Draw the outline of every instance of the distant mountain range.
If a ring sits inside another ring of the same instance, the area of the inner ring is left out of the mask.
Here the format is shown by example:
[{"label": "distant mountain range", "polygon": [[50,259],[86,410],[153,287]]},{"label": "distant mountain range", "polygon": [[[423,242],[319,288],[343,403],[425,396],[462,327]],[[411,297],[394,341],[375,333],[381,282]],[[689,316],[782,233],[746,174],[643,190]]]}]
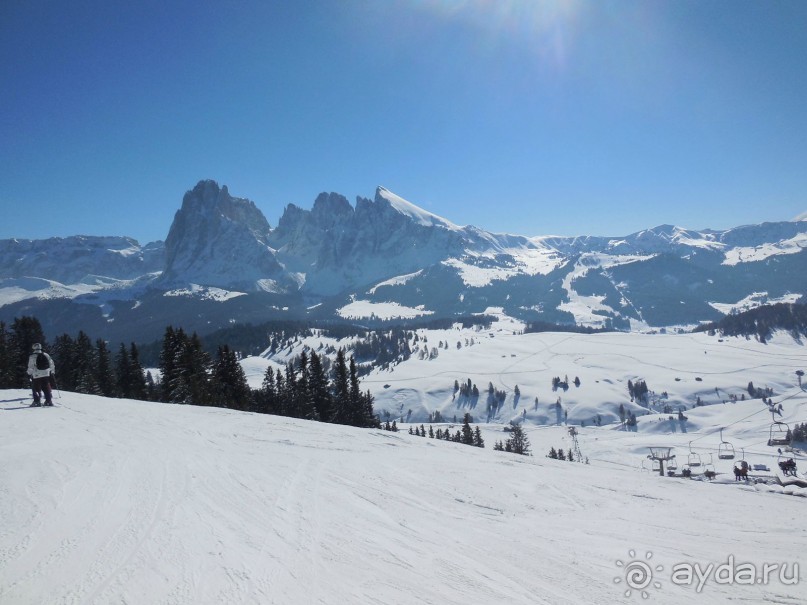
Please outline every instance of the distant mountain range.
[{"label": "distant mountain range", "polygon": [[337,193],[320,193],[309,211],[289,204],[274,229],[252,201],[231,196],[227,187],[206,179],[186,193],[165,240],[142,245],[130,238],[78,236],[43,240],[0,240],[0,320],[8,322],[22,315],[38,316],[47,334],[75,333],[81,328],[94,337],[141,342],[159,337],[168,323],[203,334],[236,323],[259,323],[276,319],[378,322],[385,320],[450,317],[481,313],[492,307],[526,320],[632,330],[694,325],[768,302],[798,302],[807,294],[807,220],[746,225],[722,231],[696,231],[665,225],[619,237],[569,237],[496,234],[471,226],[462,227],[426,211],[379,186],[373,199],[357,198],[355,205]]}]

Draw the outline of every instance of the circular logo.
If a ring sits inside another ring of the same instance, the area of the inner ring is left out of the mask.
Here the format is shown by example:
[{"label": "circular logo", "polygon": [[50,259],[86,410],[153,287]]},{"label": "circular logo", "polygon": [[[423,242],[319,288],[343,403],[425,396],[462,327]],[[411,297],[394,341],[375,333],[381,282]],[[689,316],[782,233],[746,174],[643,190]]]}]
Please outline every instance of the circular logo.
[{"label": "circular logo", "polygon": [[649,594],[646,589],[652,586],[657,589],[661,589],[661,583],[653,580],[653,573],[663,571],[663,566],[657,565],[654,569],[649,562],[653,555],[652,552],[646,552],[644,560],[636,559],[636,553],[633,549],[628,552],[631,559],[627,563],[620,560],[616,560],[616,566],[624,570],[624,577],[618,577],[614,578],[614,583],[617,584],[624,582],[627,588],[624,594],[629,598],[635,590],[645,599],[649,598]]}]

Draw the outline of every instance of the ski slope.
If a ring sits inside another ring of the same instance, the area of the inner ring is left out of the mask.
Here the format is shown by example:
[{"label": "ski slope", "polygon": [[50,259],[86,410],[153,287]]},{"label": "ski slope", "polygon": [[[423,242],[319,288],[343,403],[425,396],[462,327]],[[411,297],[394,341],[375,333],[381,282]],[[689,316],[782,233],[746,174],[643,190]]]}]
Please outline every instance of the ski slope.
[{"label": "ski slope", "polygon": [[[590,465],[546,459],[549,447],[570,447],[565,427],[526,425],[535,457],[492,451],[493,441],[507,437],[499,425],[485,425],[486,449],[377,430],[365,430],[227,410],[107,399],[63,392],[52,409],[30,409],[25,390],[0,392],[0,603],[26,604],[109,603],[444,604],[448,603],[599,604],[641,602],[644,591],[652,603],[678,604],[696,596],[699,603],[804,601],[805,500],[802,489],[663,478],[636,469],[645,445],[695,438],[658,430],[627,433],[612,426],[581,429],[580,446]],[[787,564],[787,574],[751,584],[718,583],[712,573],[700,586],[673,581],[672,568],[685,563],[716,567],[727,561],[750,565]],[[730,424],[759,401],[697,409],[699,445],[713,445],[711,427]],[[752,416],[733,430],[731,438],[748,434],[748,444],[766,427],[765,416]],[[649,561],[652,581],[641,588],[629,570]],[[788,413],[807,417],[805,396],[794,394]]]}]

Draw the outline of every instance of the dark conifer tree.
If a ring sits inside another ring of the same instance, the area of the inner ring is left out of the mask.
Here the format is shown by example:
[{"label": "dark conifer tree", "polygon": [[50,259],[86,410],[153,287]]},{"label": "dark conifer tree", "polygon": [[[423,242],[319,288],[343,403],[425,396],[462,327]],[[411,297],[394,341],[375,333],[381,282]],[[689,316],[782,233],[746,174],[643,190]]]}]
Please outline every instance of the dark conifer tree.
[{"label": "dark conifer tree", "polygon": [[81,330],[76,338],[74,350],[75,372],[75,390],[80,393],[99,395],[101,394],[100,388],[97,376],[97,369],[98,365],[97,356],[97,352],[88,335]]},{"label": "dark conifer tree", "polygon": [[461,431],[461,443],[468,445],[473,445],[474,441],[473,431],[470,425],[470,420],[471,418],[469,413],[465,413],[464,418],[463,425]]},{"label": "dark conifer tree", "polygon": [[276,413],[277,394],[275,381],[274,370],[271,366],[268,366],[265,372],[261,388],[255,395],[257,408],[256,411],[266,414]]},{"label": "dark conifer tree", "polygon": [[145,373],[140,361],[139,352],[134,342],[130,344],[129,356],[130,366],[130,397],[139,400],[148,400],[149,396],[148,391]]},{"label": "dark conifer tree", "polygon": [[338,424],[350,424],[351,419],[350,398],[348,378],[348,372],[343,349],[340,349],[337,354],[334,370],[333,393],[333,413],[331,421]]},{"label": "dark conifer tree", "polygon": [[124,398],[131,398],[131,365],[128,351],[125,345],[121,342],[116,360],[116,391],[119,397]]},{"label": "dark conifer tree", "polygon": [[299,358],[300,376],[298,383],[299,395],[301,410],[301,417],[310,420],[319,420],[320,418],[316,403],[311,372],[311,366],[308,354],[304,349]]},{"label": "dark conifer tree", "polygon": [[215,361],[212,368],[212,386],[215,405],[222,407],[244,411],[250,409],[252,400],[250,391],[244,371],[237,359],[235,352],[230,349],[228,345],[218,347]]},{"label": "dark conifer tree", "polygon": [[286,386],[283,377],[283,373],[279,370],[275,373],[276,386],[275,390],[276,396],[276,406],[275,404],[276,413],[280,415],[288,415],[288,411]]},{"label": "dark conifer tree", "polygon": [[300,404],[300,392],[295,371],[291,361],[286,365],[285,378],[285,388],[284,399],[285,415],[296,418],[301,418],[302,407]]},{"label": "dark conifer tree", "polygon": [[476,425],[474,435],[473,445],[477,447],[484,448],[485,443],[480,430]]},{"label": "dark conifer tree", "polygon": [[53,345],[50,353],[54,361],[58,378],[58,384],[60,388],[70,391],[76,391],[76,384],[75,343],[69,335],[65,334],[56,338]]},{"label": "dark conifer tree", "polygon": [[177,379],[179,373],[177,364],[181,345],[180,341],[180,337],[170,325],[166,327],[163,339],[159,360],[159,366],[161,377],[161,391],[160,400],[164,402],[174,402],[172,390],[172,385],[176,385]]},{"label": "dark conifer tree", "polygon": [[508,442],[510,445],[510,450],[516,454],[527,455],[529,454],[530,446],[529,440],[520,425],[514,425],[512,428],[511,436]]},{"label": "dark conifer tree", "polygon": [[349,364],[349,406],[350,410],[348,423],[354,426],[364,426],[365,422],[365,415],[366,411],[362,399],[362,395],[359,384],[357,369],[354,357],[351,357]]},{"label": "dark conifer tree", "polygon": [[115,395],[116,389],[116,380],[113,371],[110,352],[105,341],[100,339],[96,341],[96,374],[98,386],[101,395],[105,397],[111,397]]},{"label": "dark conifer tree", "polygon": [[310,356],[309,365],[309,386],[312,398],[317,415],[320,420],[329,420],[332,414],[331,409],[332,408],[331,397],[327,377],[320,357],[313,351]]},{"label": "dark conifer tree", "polygon": [[364,420],[361,426],[369,428],[378,428],[380,425],[380,418],[375,413],[373,405],[374,403],[374,399],[371,393],[368,389],[364,396],[362,401],[364,409]]},{"label": "dark conifer tree", "polygon": [[6,328],[6,324],[0,321],[0,388],[7,389],[15,387],[14,378],[14,355],[12,349],[12,341],[11,334]]}]

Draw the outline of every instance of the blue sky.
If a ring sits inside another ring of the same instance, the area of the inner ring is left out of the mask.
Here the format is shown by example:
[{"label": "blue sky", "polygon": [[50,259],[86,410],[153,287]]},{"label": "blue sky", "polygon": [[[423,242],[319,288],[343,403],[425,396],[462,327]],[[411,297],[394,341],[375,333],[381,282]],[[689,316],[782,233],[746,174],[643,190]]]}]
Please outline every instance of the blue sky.
[{"label": "blue sky", "polygon": [[253,199],[274,227],[288,202],[308,209],[321,190],[372,197],[377,184],[455,223],[520,234],[621,235],[667,222],[690,228],[723,228],[768,220],[789,220],[807,209],[807,2],[781,1],[435,0],[315,0],[240,2],[179,1],[9,0],[0,3],[0,237],[40,238],[80,234],[133,236],[143,243],[165,237],[185,191],[206,177],[227,185],[233,195]]}]

